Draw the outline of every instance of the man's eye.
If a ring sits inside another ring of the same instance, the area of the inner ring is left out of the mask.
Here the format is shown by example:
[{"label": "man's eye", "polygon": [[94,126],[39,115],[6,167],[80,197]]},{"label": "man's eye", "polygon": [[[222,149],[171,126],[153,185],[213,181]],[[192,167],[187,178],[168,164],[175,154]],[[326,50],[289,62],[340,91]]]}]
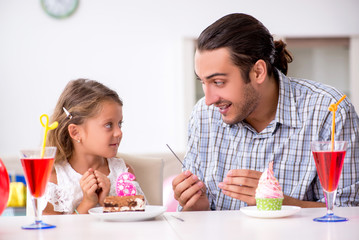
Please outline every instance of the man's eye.
[{"label": "man's eye", "polygon": [[214,81],[214,84],[218,86],[222,85],[225,83],[222,81]]},{"label": "man's eye", "polygon": [[198,77],[196,77],[196,80],[200,82],[202,84],[204,84],[204,82]]}]

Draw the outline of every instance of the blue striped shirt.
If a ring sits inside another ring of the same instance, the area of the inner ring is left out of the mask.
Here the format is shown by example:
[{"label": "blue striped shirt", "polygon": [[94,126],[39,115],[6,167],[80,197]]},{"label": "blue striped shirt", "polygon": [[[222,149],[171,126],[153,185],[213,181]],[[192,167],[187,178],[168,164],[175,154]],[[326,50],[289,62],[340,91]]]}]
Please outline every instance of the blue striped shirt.
[{"label": "blue striped shirt", "polygon": [[[200,178],[207,185],[207,195],[211,205],[211,209],[222,210],[238,209],[247,204],[223,194],[218,185],[226,176],[228,171],[232,169],[248,169],[262,171],[267,167],[270,161],[274,161],[274,174],[281,185],[284,194],[300,200],[325,202],[322,188],[320,184],[310,146],[310,141],[330,141],[331,137],[332,114],[328,109],[331,103],[336,103],[344,94],[329,86],[316,82],[301,79],[289,78],[279,72],[279,96],[275,119],[263,130],[258,133],[255,129],[245,122],[229,125],[223,122],[221,115],[216,107],[205,105],[204,97],[197,103],[193,110],[189,124],[189,132],[187,152],[184,162],[185,166]],[[348,141],[348,147],[338,188],[337,196],[335,204],[339,206],[359,206],[359,200],[359,120],[354,108],[347,97],[340,103],[336,112],[336,122],[335,139]]]}]

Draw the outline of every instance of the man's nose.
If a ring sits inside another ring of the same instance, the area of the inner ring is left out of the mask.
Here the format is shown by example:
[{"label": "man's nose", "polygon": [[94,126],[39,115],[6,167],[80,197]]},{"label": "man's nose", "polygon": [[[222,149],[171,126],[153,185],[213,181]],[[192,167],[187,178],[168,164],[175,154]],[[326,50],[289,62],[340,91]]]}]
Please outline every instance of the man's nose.
[{"label": "man's nose", "polygon": [[216,93],[213,89],[209,87],[204,85],[203,84],[203,89],[205,96],[205,102],[207,106],[209,106],[217,102],[219,98]]}]

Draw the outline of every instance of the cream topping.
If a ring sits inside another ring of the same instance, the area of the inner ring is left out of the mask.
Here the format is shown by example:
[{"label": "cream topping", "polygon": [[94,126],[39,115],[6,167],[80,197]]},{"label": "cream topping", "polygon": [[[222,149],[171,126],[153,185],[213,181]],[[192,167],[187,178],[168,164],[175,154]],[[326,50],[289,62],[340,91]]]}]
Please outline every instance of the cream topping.
[{"label": "cream topping", "polygon": [[275,177],[273,171],[273,161],[269,163],[269,168],[264,171],[261,176],[259,180],[258,186],[257,186],[255,198],[283,198],[283,194],[282,189],[278,181]]}]

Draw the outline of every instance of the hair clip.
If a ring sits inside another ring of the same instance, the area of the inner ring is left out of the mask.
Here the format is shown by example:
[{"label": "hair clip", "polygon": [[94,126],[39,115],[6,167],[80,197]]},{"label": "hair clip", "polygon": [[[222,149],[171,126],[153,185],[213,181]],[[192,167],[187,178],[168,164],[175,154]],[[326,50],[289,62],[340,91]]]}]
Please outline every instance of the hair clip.
[{"label": "hair clip", "polygon": [[64,106],[63,109],[64,111],[67,116],[67,118],[72,119],[73,116],[71,115],[69,111],[67,111],[67,110]]}]

